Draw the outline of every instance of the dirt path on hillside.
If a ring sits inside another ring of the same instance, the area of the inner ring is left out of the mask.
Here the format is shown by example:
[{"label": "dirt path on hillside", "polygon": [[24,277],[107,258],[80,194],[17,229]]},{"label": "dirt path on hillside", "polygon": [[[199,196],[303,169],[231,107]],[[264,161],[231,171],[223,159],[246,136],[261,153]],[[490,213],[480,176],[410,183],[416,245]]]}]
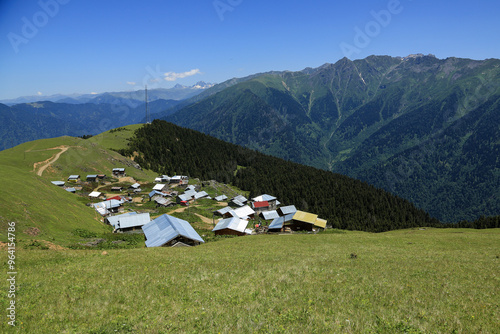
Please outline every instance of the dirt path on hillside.
[{"label": "dirt path on hillside", "polygon": [[62,153],[66,152],[70,147],[68,146],[60,146],[52,148],[46,150],[55,150],[60,149],[61,151],[45,161],[34,163],[33,170],[35,171],[40,165],[42,166],[38,169],[37,174],[38,176],[42,176],[43,172],[51,165],[58,160]]},{"label": "dirt path on hillside", "polygon": [[[197,213],[195,213],[193,214],[200,218],[203,222],[208,224],[213,225],[213,223],[212,219],[208,218]],[[182,208],[178,208],[170,212],[170,214],[176,212],[183,212],[188,209],[186,208],[188,207],[180,207]]]}]

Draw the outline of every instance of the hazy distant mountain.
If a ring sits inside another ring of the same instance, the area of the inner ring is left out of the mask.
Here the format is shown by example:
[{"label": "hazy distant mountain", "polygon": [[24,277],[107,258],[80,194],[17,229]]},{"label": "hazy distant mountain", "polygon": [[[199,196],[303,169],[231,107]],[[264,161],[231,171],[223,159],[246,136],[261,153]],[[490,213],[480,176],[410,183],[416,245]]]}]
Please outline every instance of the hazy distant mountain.
[{"label": "hazy distant mountain", "polygon": [[[72,136],[93,135],[118,127],[126,125],[140,123],[145,115],[145,102],[140,102],[133,108],[123,104],[95,103],[76,104],[58,103],[45,101],[32,103],[18,104],[10,107],[0,103],[0,150],[6,149],[15,146],[24,142],[38,139],[56,137],[66,135]],[[171,108],[180,101],[159,99],[148,103],[148,110],[152,114]]]},{"label": "hazy distant mountain", "polygon": [[419,55],[404,57],[372,56],[361,60],[351,61],[345,58],[334,64],[327,64],[315,69],[309,68],[296,72],[272,72],[237,80],[234,84],[217,85],[190,99],[182,102],[175,108],[184,107],[174,114],[162,118],[180,125],[201,131],[224,140],[290,160],[343,173],[364,180],[409,199],[435,216],[445,221],[476,218],[480,215],[500,215],[500,106],[500,60],[490,59],[481,61],[453,58],[441,60],[431,55]]},{"label": "hazy distant mountain", "polygon": [[[123,92],[108,92],[97,94],[70,94],[68,95],[58,94],[47,96],[33,95],[35,96],[26,96],[13,99],[0,100],[0,103],[12,106],[16,104],[27,103],[42,101],[77,104],[88,103],[94,103],[125,104],[133,107],[145,101],[145,92],[143,88],[142,90]],[[171,88],[164,88],[148,89],[148,101],[152,101],[160,99],[167,100],[182,100],[190,98],[201,93],[205,90],[214,86],[216,84],[206,83],[201,81],[191,86],[185,86],[178,84]]]}]

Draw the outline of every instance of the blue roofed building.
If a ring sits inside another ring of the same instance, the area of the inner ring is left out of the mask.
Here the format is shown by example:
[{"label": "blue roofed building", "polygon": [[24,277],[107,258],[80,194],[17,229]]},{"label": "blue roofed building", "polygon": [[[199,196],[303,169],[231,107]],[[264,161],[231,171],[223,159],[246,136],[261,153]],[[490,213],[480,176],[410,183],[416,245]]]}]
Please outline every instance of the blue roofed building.
[{"label": "blue roofed building", "polygon": [[247,229],[248,221],[237,217],[231,217],[233,218],[224,219],[220,220],[212,231],[217,235],[234,235],[241,236],[251,234],[251,230]]},{"label": "blue roofed building", "polygon": [[167,247],[190,246],[195,246],[205,242],[201,237],[187,221],[165,214],[142,226],[146,239],[146,247]]}]

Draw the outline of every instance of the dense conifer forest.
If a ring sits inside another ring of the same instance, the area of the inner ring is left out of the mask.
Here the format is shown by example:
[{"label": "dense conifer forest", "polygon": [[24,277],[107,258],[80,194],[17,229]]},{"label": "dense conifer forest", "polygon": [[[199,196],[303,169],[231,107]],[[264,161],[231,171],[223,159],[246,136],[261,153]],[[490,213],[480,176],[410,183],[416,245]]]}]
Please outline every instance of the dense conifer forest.
[{"label": "dense conifer forest", "polygon": [[326,219],[333,228],[378,232],[422,226],[434,227],[453,226],[482,228],[499,226],[500,217],[482,218],[474,222],[463,221],[458,224],[443,224],[424,211],[417,208],[410,202],[361,181],[342,175],[276,158],[245,148],[225,142],[193,130],[183,128],[164,121],[156,120],[137,130],[127,149],[120,152],[125,155],[136,155],[135,161],[144,167],[166,175],[183,175],[232,184],[243,190],[250,192],[250,198],[266,192],[275,196],[285,205],[294,204],[298,209],[315,213]]},{"label": "dense conifer forest", "polygon": [[135,159],[141,166],[166,175],[180,174],[207,180],[213,179],[225,183],[229,183],[249,192],[251,197],[264,193],[276,196],[284,205],[294,204],[298,209],[313,212],[328,220],[329,224],[335,228],[379,232],[397,229],[422,226],[438,226],[441,222],[432,218],[425,212],[416,208],[412,203],[362,182],[345,176],[283,160],[225,142],[195,131],[179,127],[164,121],[156,121],[138,129],[127,150],[120,153],[131,156],[135,151],[139,154]]}]

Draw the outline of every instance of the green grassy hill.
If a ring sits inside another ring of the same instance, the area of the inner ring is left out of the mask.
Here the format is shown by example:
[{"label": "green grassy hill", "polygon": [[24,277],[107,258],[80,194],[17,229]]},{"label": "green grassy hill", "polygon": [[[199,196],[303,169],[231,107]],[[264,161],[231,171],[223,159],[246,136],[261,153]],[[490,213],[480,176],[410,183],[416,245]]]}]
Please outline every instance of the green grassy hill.
[{"label": "green grassy hill", "polygon": [[[87,140],[79,138],[65,137],[32,141],[0,152],[0,183],[2,187],[2,199],[0,203],[0,240],[6,242],[7,222],[15,221],[18,241],[22,245],[29,245],[34,240],[41,240],[58,245],[67,245],[81,239],[72,233],[75,229],[83,229],[95,233],[109,232],[109,227],[104,225],[93,209],[84,205],[85,199],[54,185],[49,181],[66,181],[70,174],[80,174],[84,179],[87,174],[103,173],[109,175],[113,167],[127,167],[127,174],[138,180],[147,180],[155,177],[155,173],[134,168],[132,162],[106,147],[120,147],[130,132],[125,130],[114,133],[105,133]],[[61,152],[61,148],[68,149],[39,176],[39,169]]]},{"label": "green grassy hill", "polygon": [[[500,250],[500,230],[413,229],[376,234],[353,232],[341,234],[262,235],[230,239],[193,248],[173,248],[110,250],[105,256],[99,251],[61,251],[19,250],[17,327],[11,332],[28,333],[430,333],[497,333],[500,326],[499,299],[500,287],[498,273]],[[5,310],[8,301],[5,294],[0,294],[0,306]],[[7,325],[4,320],[1,327],[5,333]],[[7,291],[7,282],[3,279],[2,286]]]}]

